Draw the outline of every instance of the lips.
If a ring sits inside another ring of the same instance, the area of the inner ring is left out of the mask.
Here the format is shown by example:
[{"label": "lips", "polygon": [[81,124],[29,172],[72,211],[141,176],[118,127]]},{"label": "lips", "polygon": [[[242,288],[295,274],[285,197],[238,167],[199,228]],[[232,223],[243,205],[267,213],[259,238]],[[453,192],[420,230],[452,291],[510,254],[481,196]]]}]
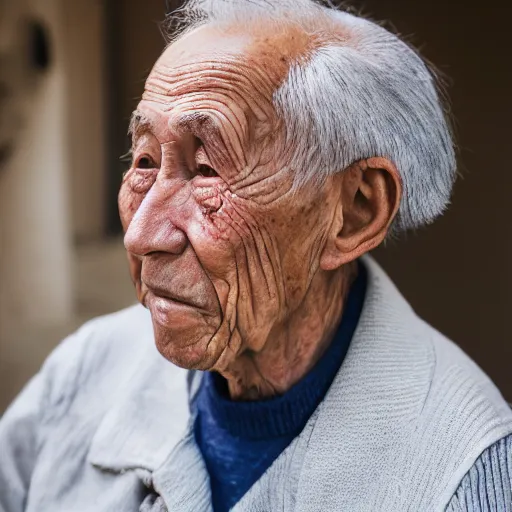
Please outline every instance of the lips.
[{"label": "lips", "polygon": [[151,294],[158,298],[169,300],[186,306],[202,309],[203,308],[190,298],[181,296],[171,292],[170,291],[159,286],[152,285],[147,283],[148,282],[143,282],[143,287],[146,288],[148,292],[151,292]]},{"label": "lips", "polygon": [[204,314],[202,310],[188,304],[154,294],[152,291],[149,290],[145,296],[144,304],[150,311],[154,325],[158,325],[168,331],[176,332],[198,327],[196,322],[204,320]]}]

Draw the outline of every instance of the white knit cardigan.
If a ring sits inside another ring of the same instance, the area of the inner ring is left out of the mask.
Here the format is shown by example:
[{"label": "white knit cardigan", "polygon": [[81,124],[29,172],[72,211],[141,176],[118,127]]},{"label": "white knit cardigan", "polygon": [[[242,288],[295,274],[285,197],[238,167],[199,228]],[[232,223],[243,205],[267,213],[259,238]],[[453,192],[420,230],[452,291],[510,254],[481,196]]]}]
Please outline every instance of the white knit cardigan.
[{"label": "white knit cardigan", "polygon": [[[314,511],[378,512],[433,511],[457,510],[452,499],[465,475],[489,446],[512,433],[512,412],[488,377],[455,345],[417,316],[379,266],[370,258],[363,259],[368,271],[368,286],[362,314],[347,356],[326,396],[301,433],[234,508],[235,512]],[[189,406],[201,375],[175,368],[155,351],[150,315],[139,306],[90,322],[57,349],[0,422],[0,512],[89,512],[138,511],[150,492],[158,498],[160,510],[200,512],[211,510],[208,475],[193,436],[193,419]]]}]

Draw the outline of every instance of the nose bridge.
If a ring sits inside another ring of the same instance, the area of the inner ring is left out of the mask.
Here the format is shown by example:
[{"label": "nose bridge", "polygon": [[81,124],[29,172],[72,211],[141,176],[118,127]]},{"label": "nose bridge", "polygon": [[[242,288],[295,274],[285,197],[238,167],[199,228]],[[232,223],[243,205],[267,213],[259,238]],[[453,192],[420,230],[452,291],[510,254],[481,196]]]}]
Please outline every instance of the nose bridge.
[{"label": "nose bridge", "polygon": [[166,252],[176,254],[180,254],[186,246],[187,241],[185,233],[176,226],[176,212],[180,205],[180,184],[178,178],[168,179],[163,183],[158,179],[142,201],[134,215],[127,229],[124,240],[125,247],[130,252],[139,256],[143,256],[155,252]]},{"label": "nose bridge", "polygon": [[161,144],[162,157],[161,166],[161,173],[163,178],[171,179],[176,178],[187,179],[191,177],[191,169],[194,165],[196,146],[195,138],[189,134],[179,134],[173,136],[172,140]]}]

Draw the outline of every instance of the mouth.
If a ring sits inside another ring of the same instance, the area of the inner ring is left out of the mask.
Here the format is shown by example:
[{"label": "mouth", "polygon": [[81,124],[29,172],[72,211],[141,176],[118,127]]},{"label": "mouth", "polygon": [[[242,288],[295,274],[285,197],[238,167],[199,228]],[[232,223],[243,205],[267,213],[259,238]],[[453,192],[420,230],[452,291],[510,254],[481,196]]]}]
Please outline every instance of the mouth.
[{"label": "mouth", "polygon": [[164,296],[156,293],[152,290],[148,289],[144,296],[143,305],[150,310],[153,319],[159,324],[167,328],[182,324],[189,322],[184,319],[192,319],[202,314],[202,310],[196,306],[192,304],[173,297]]},{"label": "mouth", "polygon": [[209,316],[213,313],[207,310],[201,305],[187,297],[180,296],[169,291],[156,286],[149,286],[142,281],[142,296],[140,302],[154,314],[161,319],[167,318],[171,315],[179,314],[183,315],[198,314],[202,316]]},{"label": "mouth", "polygon": [[202,309],[201,307],[191,300],[187,298],[174,294],[165,289],[159,287],[153,286],[149,286],[145,283],[142,283],[142,287],[144,290],[143,297],[143,301],[144,305],[147,300],[152,297],[160,300],[164,302],[168,302],[173,303],[187,307],[198,309]]}]

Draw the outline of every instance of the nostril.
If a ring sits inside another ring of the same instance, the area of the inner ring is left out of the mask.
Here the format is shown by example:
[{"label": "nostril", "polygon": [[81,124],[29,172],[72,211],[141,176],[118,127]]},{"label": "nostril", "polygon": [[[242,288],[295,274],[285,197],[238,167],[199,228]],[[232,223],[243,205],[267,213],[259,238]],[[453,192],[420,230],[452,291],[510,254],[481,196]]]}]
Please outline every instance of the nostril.
[{"label": "nostril", "polygon": [[176,255],[182,254],[186,249],[188,242],[187,237],[183,231],[179,229],[167,219],[159,219],[151,218],[151,224],[145,222],[136,216],[126,231],[124,238],[124,245],[127,251],[132,255],[140,259],[153,253],[168,253]]},{"label": "nostril", "polygon": [[162,245],[165,251],[177,255],[182,254],[185,250],[188,244],[188,239],[185,233],[181,230],[174,226],[165,234],[167,238],[164,245]]}]

